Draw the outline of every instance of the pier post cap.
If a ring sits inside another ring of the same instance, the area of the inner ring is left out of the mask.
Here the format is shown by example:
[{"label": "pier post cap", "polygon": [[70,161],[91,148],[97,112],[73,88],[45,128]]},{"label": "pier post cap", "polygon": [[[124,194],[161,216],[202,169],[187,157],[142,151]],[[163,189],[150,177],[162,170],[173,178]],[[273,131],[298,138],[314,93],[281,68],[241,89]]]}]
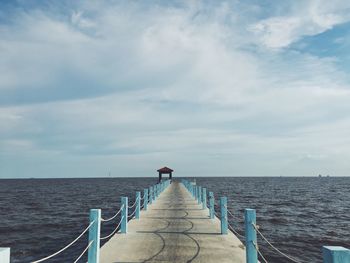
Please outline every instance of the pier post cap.
[{"label": "pier post cap", "polygon": [[97,217],[99,217],[97,218],[101,217],[101,209],[90,209],[90,219],[92,216]]},{"label": "pier post cap", "polygon": [[223,196],[225,197],[220,197],[220,202],[227,202],[227,197]]},{"label": "pier post cap", "polygon": [[350,262],[350,250],[341,246],[324,246],[322,247],[323,261],[325,263],[341,263]]},{"label": "pier post cap", "polygon": [[0,247],[0,262],[5,263],[10,263],[10,248],[8,247]]}]

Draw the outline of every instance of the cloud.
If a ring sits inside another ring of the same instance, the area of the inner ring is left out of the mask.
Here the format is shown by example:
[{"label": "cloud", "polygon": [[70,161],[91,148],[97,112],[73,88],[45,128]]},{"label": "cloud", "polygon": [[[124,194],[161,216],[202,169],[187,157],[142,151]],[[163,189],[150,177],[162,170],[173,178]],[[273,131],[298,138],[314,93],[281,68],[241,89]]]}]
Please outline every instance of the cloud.
[{"label": "cloud", "polygon": [[291,5],[295,8],[290,8],[291,10],[282,16],[276,16],[267,18],[256,23],[250,26],[249,29],[256,34],[263,45],[269,48],[284,48],[306,36],[311,36],[319,34],[333,28],[335,26],[350,21],[350,16],[349,14],[350,6],[349,2],[340,0],[333,2],[330,4],[318,0],[308,1],[309,2],[302,1],[302,5],[300,1],[296,1]]},{"label": "cloud", "polygon": [[[349,82],[345,73],[337,64],[337,58],[317,56],[288,49],[289,45],[306,35],[317,34],[347,19],[339,10],[327,5],[321,8],[315,1],[306,13],[314,12],[309,20],[292,12],[283,16],[274,10],[267,18],[259,17],[265,7],[237,2],[224,3],[210,2],[180,2],[176,4],[155,3],[151,4],[140,3],[100,1],[67,4],[62,8],[54,5],[47,9],[40,7],[14,12],[0,28],[0,123],[0,158],[5,176],[47,176],[106,175],[106,168],[124,175],[140,175],[163,164],[173,165],[184,172],[198,172],[191,168],[201,166],[203,175],[243,175],[316,174],[327,165],[340,175],[349,167],[340,161],[349,157],[346,135],[337,130],[348,125]],[[278,51],[262,48],[261,45],[276,48],[285,47]],[[257,31],[248,31],[252,24]],[[309,22],[311,29],[303,30]],[[255,33],[261,37],[257,42]]]}]

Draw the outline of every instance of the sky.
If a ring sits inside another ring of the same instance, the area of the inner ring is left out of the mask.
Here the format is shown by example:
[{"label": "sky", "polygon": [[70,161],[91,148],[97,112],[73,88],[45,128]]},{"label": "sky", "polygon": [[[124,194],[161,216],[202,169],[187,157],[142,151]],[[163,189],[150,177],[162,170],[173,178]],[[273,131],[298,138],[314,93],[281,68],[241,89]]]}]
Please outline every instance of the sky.
[{"label": "sky", "polygon": [[175,170],[174,176],[315,176],[319,174],[335,176],[350,176],[350,6],[350,0],[295,0],[169,1],[111,1],[0,0],[0,178],[104,177],[109,175],[117,177],[157,176],[156,169],[167,165]]}]

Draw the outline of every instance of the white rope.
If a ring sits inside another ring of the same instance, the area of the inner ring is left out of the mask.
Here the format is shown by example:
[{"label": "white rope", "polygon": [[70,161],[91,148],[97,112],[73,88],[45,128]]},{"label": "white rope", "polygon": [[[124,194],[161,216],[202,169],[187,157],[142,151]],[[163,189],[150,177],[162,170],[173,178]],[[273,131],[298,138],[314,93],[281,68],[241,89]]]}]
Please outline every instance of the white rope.
[{"label": "white rope", "polygon": [[136,209],[135,209],[132,214],[129,215],[128,218],[132,218],[136,211]]},{"label": "white rope", "polygon": [[233,233],[240,237],[244,238],[245,237],[240,234],[235,230],[234,229],[229,223],[228,226]]},{"label": "white rope", "polygon": [[268,241],[266,237],[259,231],[258,227],[254,224],[252,224],[255,229],[260,235],[272,248],[283,256],[287,258],[293,262],[298,263],[302,263],[302,262],[297,260],[290,256],[282,252]]},{"label": "white rope", "polygon": [[227,209],[228,214],[232,216],[232,217],[236,217],[230,212],[231,211]]},{"label": "white rope", "polygon": [[89,224],[89,225],[79,236],[66,246],[60,250],[54,253],[53,254],[39,260],[31,262],[34,263],[38,263],[44,261],[53,257],[59,254],[68,248],[72,245],[83,236],[86,232],[92,225],[95,221],[94,221]]},{"label": "white rope", "polygon": [[262,254],[258,247],[258,246],[254,241],[253,243],[254,245],[256,250],[257,250],[258,253],[265,263],[268,263],[264,256]]},{"label": "white rope", "polygon": [[101,222],[107,222],[113,220],[122,210],[124,206],[125,205],[122,205],[115,215],[110,218],[106,219],[101,218]]},{"label": "white rope", "polygon": [[91,240],[88,245],[84,250],[74,262],[75,263],[77,263],[81,257],[82,257],[92,244],[94,241],[95,240]]},{"label": "white rope", "polygon": [[138,199],[137,197],[133,205],[132,205],[127,208],[133,208],[136,204],[138,200]]},{"label": "white rope", "polygon": [[113,235],[114,235],[114,234],[118,229],[119,228],[124,217],[125,216],[123,216],[120,221],[119,223],[116,227],[112,232],[112,233],[107,236],[100,238],[100,240],[102,240],[107,239]]}]

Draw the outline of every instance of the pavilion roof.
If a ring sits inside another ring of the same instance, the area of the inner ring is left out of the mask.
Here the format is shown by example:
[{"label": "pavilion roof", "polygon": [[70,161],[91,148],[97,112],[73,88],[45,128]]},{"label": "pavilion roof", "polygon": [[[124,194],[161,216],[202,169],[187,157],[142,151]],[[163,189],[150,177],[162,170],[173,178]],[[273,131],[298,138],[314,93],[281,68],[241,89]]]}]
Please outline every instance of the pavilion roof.
[{"label": "pavilion roof", "polygon": [[164,173],[168,173],[173,172],[173,170],[167,167],[165,167],[158,169],[157,172]]}]

